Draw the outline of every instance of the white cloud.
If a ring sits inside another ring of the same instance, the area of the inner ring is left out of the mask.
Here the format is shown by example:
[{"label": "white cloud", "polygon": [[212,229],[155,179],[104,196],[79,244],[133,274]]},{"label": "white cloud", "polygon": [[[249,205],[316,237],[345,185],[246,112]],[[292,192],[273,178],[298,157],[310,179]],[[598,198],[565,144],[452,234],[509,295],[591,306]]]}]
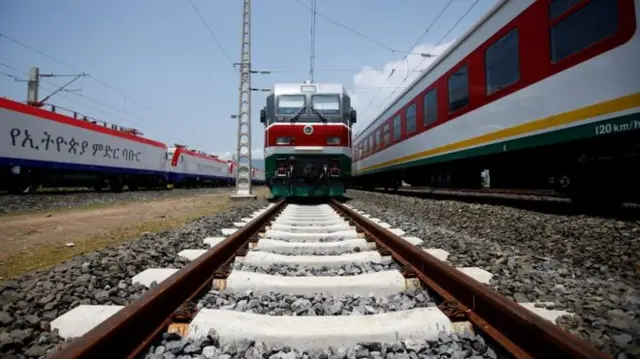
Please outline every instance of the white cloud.
[{"label": "white cloud", "polygon": [[[454,41],[450,41],[434,48],[433,44],[424,44],[416,46],[406,58],[401,57],[397,60],[385,64],[380,71],[369,66],[365,66],[362,71],[353,76],[353,90],[349,91],[352,99],[352,107],[358,111],[358,122],[355,127],[356,132],[364,128],[378,116],[383,109],[405,90],[415,79],[421,75],[421,71],[427,68],[437,57],[426,58],[418,54],[425,53],[438,56]],[[390,76],[395,67],[395,72]]]},{"label": "white cloud", "polygon": [[233,156],[234,152],[223,152],[221,153],[217,152],[213,154],[217,155],[220,159],[225,160],[229,160],[233,158]]}]

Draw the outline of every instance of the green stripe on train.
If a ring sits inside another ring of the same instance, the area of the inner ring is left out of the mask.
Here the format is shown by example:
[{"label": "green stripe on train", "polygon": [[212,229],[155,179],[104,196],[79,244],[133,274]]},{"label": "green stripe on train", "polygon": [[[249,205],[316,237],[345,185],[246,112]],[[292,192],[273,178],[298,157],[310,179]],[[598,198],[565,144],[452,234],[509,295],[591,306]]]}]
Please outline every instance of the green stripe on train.
[{"label": "green stripe on train", "polygon": [[411,161],[387,166],[366,171],[354,174],[354,176],[373,174],[379,172],[455,160],[510,151],[518,150],[572,141],[594,137],[632,131],[636,130],[640,130],[640,113],[632,114],[592,123],[559,130],[554,130],[544,133],[511,140],[504,141],[478,147]]},{"label": "green stripe on train", "polygon": [[351,174],[351,158],[347,156],[342,154],[338,155],[322,154],[299,154],[292,153],[288,154],[275,154],[265,157],[265,178],[271,178],[275,172],[276,168],[276,158],[293,156],[298,159],[302,159],[312,157],[334,157],[339,156],[340,160],[340,178],[349,177]]},{"label": "green stripe on train", "polygon": [[277,184],[271,186],[271,192],[273,196],[282,197],[323,197],[327,196],[332,197],[336,197],[343,196],[345,192],[345,188],[344,183],[333,183],[326,187],[323,187],[311,185],[298,185],[293,187],[286,185]]}]

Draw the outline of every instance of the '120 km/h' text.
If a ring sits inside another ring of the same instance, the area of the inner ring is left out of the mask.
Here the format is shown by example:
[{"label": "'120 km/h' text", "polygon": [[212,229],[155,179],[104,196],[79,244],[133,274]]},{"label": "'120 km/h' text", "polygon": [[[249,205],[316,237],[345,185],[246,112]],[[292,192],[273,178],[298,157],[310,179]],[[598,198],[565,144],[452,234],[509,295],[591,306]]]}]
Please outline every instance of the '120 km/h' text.
[{"label": "'120 km/h' text", "polygon": [[625,122],[613,122],[601,124],[595,124],[595,135],[603,135],[616,133],[629,131],[636,130],[640,130],[640,120],[629,120]]}]

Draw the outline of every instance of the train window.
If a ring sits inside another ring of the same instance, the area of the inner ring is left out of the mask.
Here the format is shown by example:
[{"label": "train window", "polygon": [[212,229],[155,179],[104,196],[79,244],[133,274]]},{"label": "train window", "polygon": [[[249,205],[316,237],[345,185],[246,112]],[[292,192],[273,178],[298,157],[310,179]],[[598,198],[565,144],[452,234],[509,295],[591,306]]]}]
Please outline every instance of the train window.
[{"label": "train window", "polygon": [[602,40],[615,34],[618,28],[618,1],[608,0],[591,0],[579,10],[552,26],[550,31],[551,47],[551,58],[553,62],[558,62],[572,55],[581,51]]},{"label": "train window", "polygon": [[378,129],[375,134],[375,147],[376,151],[380,149],[381,145],[381,131],[382,130]]},{"label": "train window", "polygon": [[549,7],[549,16],[551,20],[555,20],[571,8],[584,0],[551,0]]},{"label": "train window", "polygon": [[369,143],[368,145],[369,147],[369,153],[373,153],[374,151],[373,139],[373,135],[371,135],[371,137],[370,135],[368,139]]},{"label": "train window", "polygon": [[416,104],[414,103],[409,106],[406,111],[406,133],[408,134],[412,133],[416,131]]},{"label": "train window", "polygon": [[486,87],[486,94],[488,95],[514,84],[520,79],[518,30],[518,28],[511,30],[511,31],[493,44],[486,50],[485,55]]},{"label": "train window", "polygon": [[400,115],[396,115],[393,120],[393,127],[394,137],[394,141],[398,141],[400,139],[401,135],[401,119]]},{"label": "train window", "polygon": [[305,107],[305,95],[279,95],[277,102],[277,113],[281,115],[294,115],[298,113],[301,109]]},{"label": "train window", "polygon": [[424,117],[423,121],[425,127],[431,125],[437,121],[437,88],[433,88],[426,93],[424,99]]},{"label": "train window", "polygon": [[469,101],[469,90],[468,67],[466,64],[450,76],[448,81],[449,93],[449,111],[453,112],[468,105]]},{"label": "train window", "polygon": [[340,97],[337,95],[312,95],[312,105],[315,109],[324,114],[329,115],[336,115],[340,114]]},{"label": "train window", "polygon": [[390,143],[390,127],[388,123],[384,125],[383,130],[383,140],[384,146],[388,146]]}]

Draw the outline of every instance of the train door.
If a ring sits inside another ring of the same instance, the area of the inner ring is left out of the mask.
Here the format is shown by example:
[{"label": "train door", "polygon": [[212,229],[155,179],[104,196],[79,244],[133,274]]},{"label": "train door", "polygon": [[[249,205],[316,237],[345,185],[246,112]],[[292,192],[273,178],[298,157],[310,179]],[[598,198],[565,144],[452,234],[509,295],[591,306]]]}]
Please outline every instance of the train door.
[{"label": "train door", "polygon": [[180,172],[187,174],[189,173],[188,168],[188,158],[181,154],[179,162],[178,167],[180,170]]}]

